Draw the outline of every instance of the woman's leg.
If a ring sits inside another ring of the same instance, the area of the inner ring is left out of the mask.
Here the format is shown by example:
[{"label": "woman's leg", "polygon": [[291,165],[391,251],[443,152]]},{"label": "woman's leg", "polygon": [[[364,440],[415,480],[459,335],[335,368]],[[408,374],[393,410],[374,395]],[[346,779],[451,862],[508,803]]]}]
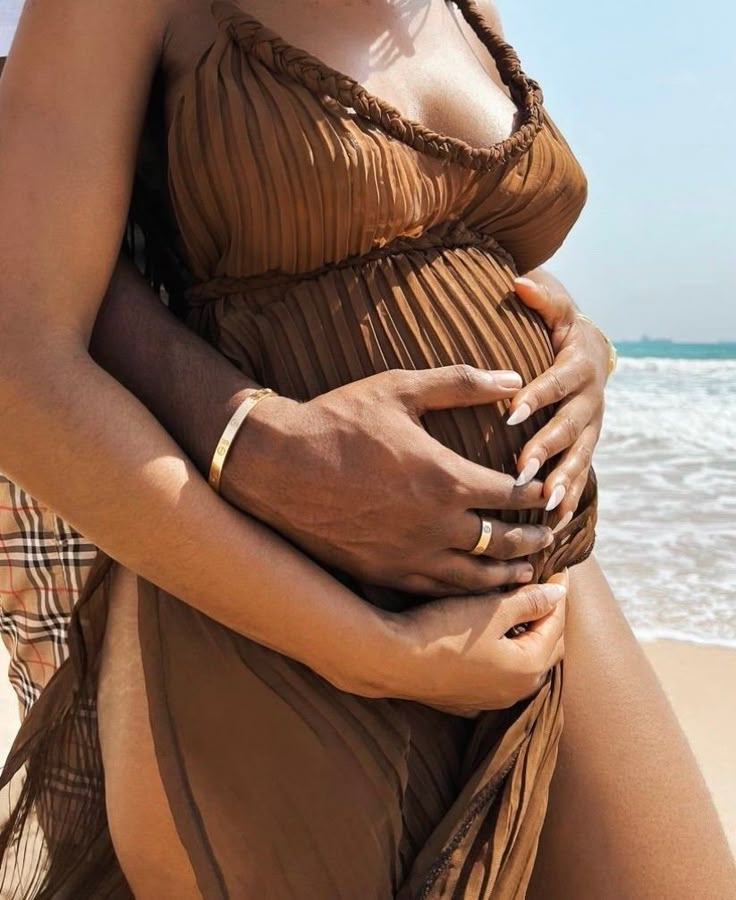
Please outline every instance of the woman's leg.
[{"label": "woman's leg", "polygon": [[107,812],[111,835],[117,856],[137,900],[197,900],[201,897],[186,853],[176,832],[159,774],[149,720],[138,633],[136,576],[129,570],[117,566],[112,577],[109,612],[98,691],[98,723],[105,774]]},{"label": "woman's leg", "polygon": [[725,900],[736,898],[736,869],[716,813],[692,753],[654,673],[625,620],[597,563],[592,559],[572,570],[566,639],[564,696],[565,724],[544,827],[528,900]]}]

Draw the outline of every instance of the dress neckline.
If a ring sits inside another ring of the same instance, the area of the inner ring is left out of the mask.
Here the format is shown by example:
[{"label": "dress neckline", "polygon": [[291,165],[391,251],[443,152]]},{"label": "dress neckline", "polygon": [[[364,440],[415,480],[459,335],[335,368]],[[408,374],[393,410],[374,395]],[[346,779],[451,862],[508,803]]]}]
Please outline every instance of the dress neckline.
[{"label": "dress neckline", "polygon": [[290,44],[241,7],[235,0],[214,0],[209,7],[219,26],[239,46],[273,71],[286,75],[302,85],[317,96],[330,98],[414,149],[439,159],[454,162],[471,169],[493,169],[524,153],[532,144],[544,121],[542,92],[538,84],[524,73],[515,50],[490,27],[474,0],[453,0],[463,16],[492,57],[521,118],[520,124],[509,137],[487,146],[476,147],[459,138],[436,132],[404,115],[391,104],[370,92],[350,76],[332,68],[307,51]]}]

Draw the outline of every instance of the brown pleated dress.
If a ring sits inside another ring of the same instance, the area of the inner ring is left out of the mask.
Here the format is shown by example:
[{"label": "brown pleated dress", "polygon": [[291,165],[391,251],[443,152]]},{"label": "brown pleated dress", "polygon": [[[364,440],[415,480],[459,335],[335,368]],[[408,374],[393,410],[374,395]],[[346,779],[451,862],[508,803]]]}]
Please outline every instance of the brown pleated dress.
[{"label": "brown pleated dress", "polygon": [[[233,2],[218,0],[211,6],[221,31],[198,63],[177,105],[168,137],[170,191],[189,266],[200,283],[189,293],[188,323],[256,381],[301,401],[390,368],[419,369],[457,363],[517,370],[528,381],[548,368],[554,357],[544,325],[514,296],[512,278],[543,263],[560,245],[583,207],[587,183],[570,150],[542,107],[541,90],[522,71],[514,51],[488,28],[472,0],[455,1],[495,62],[519,109],[519,127],[508,140],[479,149],[410,121],[347,77],[279,38]],[[177,827],[206,900],[506,900],[523,897],[533,865],[562,723],[560,666],[534,698],[503,712],[464,720],[409,701],[364,699],[339,691],[311,670],[220,625],[140,578],[140,635],[156,756]],[[104,808],[104,782],[95,721],[96,675],[112,561],[101,552],[71,623],[69,662],[59,671],[29,715],[10,756],[2,783],[25,766],[25,788],[4,835],[6,887],[12,881],[11,850],[21,855],[38,822],[46,835],[16,897],[46,898],[130,897],[111,847]],[[514,472],[518,451],[551,415],[547,409],[516,428],[506,428],[504,404],[428,414],[424,424],[435,437],[464,456],[503,472]],[[535,561],[539,580],[586,557],[593,544],[596,484],[592,477],[573,520]],[[423,599],[346,581],[368,600],[399,611]],[[555,522],[556,513],[493,513],[513,521]]]}]

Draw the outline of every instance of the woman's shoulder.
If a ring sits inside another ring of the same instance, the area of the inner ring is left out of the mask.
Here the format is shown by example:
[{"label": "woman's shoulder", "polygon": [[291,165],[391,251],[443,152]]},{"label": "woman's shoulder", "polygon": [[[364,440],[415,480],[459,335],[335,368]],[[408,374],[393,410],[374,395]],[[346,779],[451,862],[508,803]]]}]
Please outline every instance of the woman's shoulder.
[{"label": "woman's shoulder", "polygon": [[[144,17],[151,31],[157,31],[162,41],[172,20],[181,5],[177,0],[127,0],[127,4],[120,4],[128,10],[132,22],[137,18],[140,22]],[[25,0],[0,0],[0,60],[7,56],[19,25],[23,18]],[[59,6],[65,7],[65,12],[72,16],[72,21],[84,20],[85,10],[90,10],[89,0],[41,0],[33,4],[34,13],[44,15],[44,6],[56,6],[59,14]],[[114,3],[109,8],[111,19],[115,16]],[[104,15],[105,4],[99,10]]]}]

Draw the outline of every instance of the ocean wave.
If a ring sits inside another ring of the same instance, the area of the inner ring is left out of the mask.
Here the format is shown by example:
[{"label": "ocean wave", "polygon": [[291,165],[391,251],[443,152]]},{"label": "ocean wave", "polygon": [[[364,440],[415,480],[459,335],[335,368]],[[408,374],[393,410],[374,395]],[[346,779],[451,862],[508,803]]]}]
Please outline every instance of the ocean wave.
[{"label": "ocean wave", "polygon": [[637,634],[724,644],[736,643],[736,415],[736,360],[623,359],[620,370],[609,382],[604,430],[595,460],[600,486],[600,515],[598,533],[598,556]]},{"label": "ocean wave", "polygon": [[736,446],[736,360],[715,361],[706,360],[624,359],[620,370],[611,378],[607,390],[607,407],[604,436],[607,446],[625,461],[628,455],[649,450],[685,459],[699,457],[700,463],[707,456],[714,465],[721,459],[730,459]]},{"label": "ocean wave", "polygon": [[619,356],[617,367],[617,371],[644,371],[670,373],[686,372],[717,376],[722,374],[731,378],[736,370],[736,359],[731,358],[715,359],[695,359],[651,357],[629,357]]},{"label": "ocean wave", "polygon": [[665,627],[653,628],[642,627],[638,628],[634,627],[634,633],[638,640],[647,641],[667,640],[709,646],[715,646],[736,649],[736,639],[723,639],[716,637],[705,637],[697,633],[682,631]]}]

